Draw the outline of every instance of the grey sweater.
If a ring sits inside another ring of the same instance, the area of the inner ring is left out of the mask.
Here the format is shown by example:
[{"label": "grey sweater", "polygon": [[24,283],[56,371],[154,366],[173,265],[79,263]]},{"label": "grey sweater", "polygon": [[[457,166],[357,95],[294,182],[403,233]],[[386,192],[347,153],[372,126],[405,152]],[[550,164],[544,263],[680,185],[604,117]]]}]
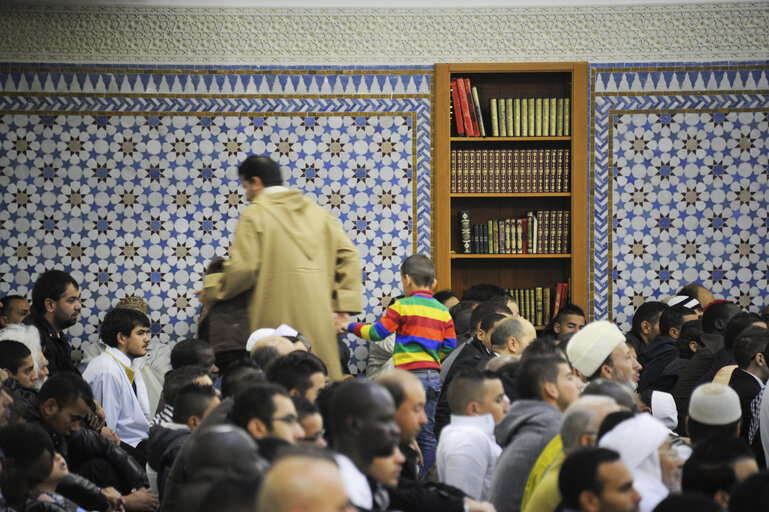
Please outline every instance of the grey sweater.
[{"label": "grey sweater", "polygon": [[530,472],[544,448],[559,432],[562,413],[555,407],[542,401],[523,399],[514,402],[504,419],[496,426],[495,433],[498,444],[503,447],[492,478],[490,493],[490,500],[498,512],[519,512],[527,480]]}]

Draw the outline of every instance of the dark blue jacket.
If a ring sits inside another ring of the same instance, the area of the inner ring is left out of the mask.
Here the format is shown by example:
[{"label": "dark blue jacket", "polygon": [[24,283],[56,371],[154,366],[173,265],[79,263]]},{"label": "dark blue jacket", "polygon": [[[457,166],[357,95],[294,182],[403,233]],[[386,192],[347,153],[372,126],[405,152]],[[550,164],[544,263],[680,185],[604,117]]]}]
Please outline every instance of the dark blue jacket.
[{"label": "dark blue jacket", "polygon": [[678,349],[675,341],[671,338],[660,335],[651,340],[646,348],[645,352],[646,360],[643,366],[638,387],[639,391],[643,391],[661,377],[666,367],[678,357]]}]

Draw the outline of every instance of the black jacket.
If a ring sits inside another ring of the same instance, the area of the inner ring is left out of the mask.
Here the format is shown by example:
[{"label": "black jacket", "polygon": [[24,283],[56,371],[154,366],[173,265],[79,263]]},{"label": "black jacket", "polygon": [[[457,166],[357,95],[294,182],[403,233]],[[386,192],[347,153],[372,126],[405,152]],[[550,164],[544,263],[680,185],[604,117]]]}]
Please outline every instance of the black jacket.
[{"label": "black jacket", "polygon": [[400,448],[406,458],[397,488],[388,489],[391,509],[406,512],[463,512],[465,495],[461,490],[445,484],[418,480],[417,453],[407,445],[402,444]]},{"label": "black jacket", "polygon": [[159,493],[161,496],[167,475],[182,446],[193,432],[188,428],[169,428],[163,423],[152,427],[149,431],[147,445],[147,462],[150,467],[157,472],[157,482]]},{"label": "black jacket", "polygon": [[662,376],[665,369],[669,363],[676,359],[678,352],[676,343],[673,339],[663,336],[658,336],[650,341],[645,351],[646,360],[643,364],[643,369],[641,373],[638,388],[640,392],[649,387],[658,379]]},{"label": "black jacket", "polygon": [[63,333],[58,333],[56,329],[38,312],[33,307],[28,315],[23,322],[28,325],[32,325],[36,327],[40,334],[42,348],[48,361],[48,366],[50,375],[66,371],[81,374],[71,359],[71,348],[68,337]]}]

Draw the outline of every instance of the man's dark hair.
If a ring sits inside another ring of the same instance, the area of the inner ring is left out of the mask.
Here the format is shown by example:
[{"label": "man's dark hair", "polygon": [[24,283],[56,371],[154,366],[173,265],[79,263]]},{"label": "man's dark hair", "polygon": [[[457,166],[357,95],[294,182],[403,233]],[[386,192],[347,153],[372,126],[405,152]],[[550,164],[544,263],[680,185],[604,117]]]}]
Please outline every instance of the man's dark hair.
[{"label": "man's dark hair", "polygon": [[256,418],[266,425],[268,430],[272,430],[273,421],[272,417],[275,412],[276,408],[273,400],[274,396],[279,395],[291,398],[287,390],[282,386],[268,382],[264,382],[249,387],[237,393],[234,398],[231,415],[232,421],[235,425],[247,430],[247,426],[251,419]]},{"label": "man's dark hair", "polygon": [[49,270],[40,275],[33,286],[32,295],[32,303],[31,307],[41,314],[45,312],[45,300],[50,298],[54,301],[61,299],[70,284],[79,289],[78,283],[66,272],[58,270]]},{"label": "man's dark hair", "polygon": [[736,338],[733,345],[734,358],[739,368],[746,370],[757,354],[762,354],[766,353],[769,342],[769,330],[763,327],[757,326],[750,326],[743,330]]},{"label": "man's dark hair", "polygon": [[711,438],[716,438],[737,437],[737,429],[743,420],[739,419],[734,422],[724,425],[713,425],[705,424],[695,420],[688,416],[686,420],[687,432],[693,444],[697,444]]},{"label": "man's dark hair", "polygon": [[760,316],[755,313],[749,312],[740,312],[736,314],[729,320],[723,333],[724,341],[724,346],[729,349],[733,349],[737,339],[744,331],[758,322],[762,322]]},{"label": "man's dark hair", "polygon": [[[53,457],[55,452],[52,440],[42,427],[35,423],[16,423],[0,428],[0,449],[4,453],[5,459],[13,459],[20,468],[27,468],[47,451]],[[41,482],[31,482],[35,486]]]},{"label": "man's dark hair", "polygon": [[310,415],[315,414],[319,414],[320,410],[317,405],[311,402],[303,396],[292,396],[292,400],[294,404],[297,414],[298,419],[301,420]]},{"label": "man's dark hair", "polygon": [[[493,314],[485,316],[481,322],[480,327],[484,332],[488,334],[490,330],[494,328],[495,324],[504,320],[509,317],[502,314],[497,313],[493,313]],[[506,343],[507,338],[505,338]]]},{"label": "man's dark hair", "polygon": [[498,303],[488,301],[478,305],[472,312],[470,322],[470,336],[476,336],[478,325],[486,316],[497,313],[511,315],[512,313],[506,306]]},{"label": "man's dark hair", "polygon": [[698,494],[685,493],[681,494],[671,494],[663,500],[655,507],[653,512],[723,512],[723,510],[712,498],[708,498]]},{"label": "man's dark hair", "polygon": [[213,399],[217,397],[214,387],[210,385],[201,385],[193,383],[186,386],[180,390],[176,398],[172,418],[172,422],[185,424],[191,416],[195,416],[201,420],[205,412],[210,406]]},{"label": "man's dark hair", "polygon": [[211,346],[207,341],[196,338],[190,338],[178,342],[172,349],[170,359],[171,365],[174,370],[186,366],[199,366],[203,363],[200,356],[202,352],[211,348]]},{"label": "man's dark hair", "polygon": [[669,332],[672,327],[680,331],[683,324],[685,316],[696,314],[694,310],[683,306],[673,306],[664,310],[660,316],[659,321],[660,334],[665,337],[670,337]]},{"label": "man's dark hair", "polygon": [[629,411],[616,411],[611,413],[610,413],[604,418],[599,427],[596,438],[597,442],[618,425],[623,422],[634,417],[636,413]]},{"label": "man's dark hair", "polygon": [[520,399],[543,400],[542,390],[544,385],[548,382],[555,383],[559,377],[559,364],[568,364],[562,357],[555,355],[539,355],[527,357],[525,352],[521,360],[517,376],[517,383],[518,395]]},{"label": "man's dark hair", "polygon": [[283,182],[279,164],[267,156],[251,155],[238,166],[238,176],[249,181],[256,177],[260,178],[263,186],[266,187],[281,185]]},{"label": "man's dark hair", "polygon": [[735,487],[730,497],[729,508],[729,512],[765,512],[769,498],[769,472],[765,471],[761,471],[748,477],[742,482]]},{"label": "man's dark hair", "polygon": [[476,284],[469,287],[465,290],[462,296],[462,300],[469,300],[481,302],[484,302],[494,297],[505,296],[507,295],[505,289],[497,285],[485,283],[479,283],[481,284]]},{"label": "man's dark hair", "polygon": [[24,296],[18,295],[8,295],[0,298],[0,316],[7,316],[11,313],[12,309],[11,307],[12,301],[17,300],[26,300]]},{"label": "man's dark hair", "polygon": [[180,368],[167,372],[165,376],[162,394],[166,405],[175,406],[176,399],[180,391],[185,387],[196,382],[200,377],[208,375],[207,371],[203,368],[196,366],[185,366]]},{"label": "man's dark hair", "polygon": [[223,374],[221,384],[222,398],[233,396],[239,391],[245,387],[265,381],[264,373],[255,362],[249,359],[245,359],[231,363]]},{"label": "man's dark hair", "polygon": [[385,373],[385,374],[375,379],[375,382],[386,389],[393,399],[395,408],[396,410],[402,405],[406,398],[406,393],[400,378],[392,374]]},{"label": "man's dark hair", "polygon": [[586,316],[583,310],[578,306],[574,304],[566,304],[565,306],[559,309],[552,323],[557,323],[559,324],[563,322],[567,316],[576,315],[586,319]]},{"label": "man's dark hair", "polygon": [[308,352],[300,351],[294,351],[278,358],[271,363],[267,369],[266,374],[267,381],[279,384],[286,388],[288,391],[296,390],[300,395],[304,395],[306,391],[312,387],[311,376],[316,373],[322,373],[324,376],[328,374],[325,364],[316,356]]},{"label": "man's dark hair", "polygon": [[443,303],[447,300],[451,298],[458,298],[454,292],[450,290],[441,290],[434,294],[433,298],[439,302]]},{"label": "man's dark hair", "polygon": [[707,334],[718,333],[723,334],[729,322],[734,316],[740,312],[739,306],[732,302],[726,301],[716,301],[707,306],[704,311],[702,317],[703,331]]},{"label": "man's dark hair", "polygon": [[452,414],[459,415],[466,415],[467,405],[473,401],[482,402],[485,396],[484,384],[486,380],[501,380],[499,375],[492,372],[473,368],[460,371],[453,379],[450,383],[448,389],[448,403]]},{"label": "man's dark hair", "polygon": [[717,491],[723,491],[730,493],[737,482],[733,463],[743,459],[755,459],[755,455],[749,445],[742,439],[730,437],[708,439],[695,445],[691,455],[684,464],[681,483],[683,492],[693,492],[713,498]]},{"label": "man's dark hair", "polygon": [[647,301],[637,309],[633,317],[631,331],[638,336],[641,337],[641,324],[645,321],[653,325],[659,321],[661,314],[669,307],[665,303],[657,301]]},{"label": "man's dark hair", "polygon": [[270,364],[281,356],[277,349],[272,346],[266,345],[256,348],[251,354],[250,358],[260,369],[265,370]]},{"label": "man's dark hair", "polygon": [[694,354],[689,345],[691,341],[695,341],[699,347],[701,344],[701,337],[703,333],[701,319],[697,319],[695,320],[690,320],[682,325],[677,342],[679,357],[690,359]]},{"label": "man's dark hair", "polygon": [[471,317],[474,309],[478,303],[474,301],[461,301],[450,309],[450,314],[452,317],[454,323],[455,331],[458,337],[464,335],[473,335],[470,333],[471,327]]},{"label": "man's dark hair", "polygon": [[400,268],[401,275],[410,276],[416,286],[431,287],[435,278],[435,267],[433,263],[427,256],[420,254],[413,254],[405,259]]},{"label": "man's dark hair", "polygon": [[137,327],[150,327],[150,321],[146,314],[137,310],[125,308],[115,308],[106,313],[100,327],[100,337],[105,344],[111,347],[118,347],[117,335],[121,334],[126,337],[130,336],[132,331]]},{"label": "man's dark hair", "polygon": [[76,403],[81,397],[90,408],[93,401],[93,394],[91,389],[87,382],[79,375],[71,372],[62,372],[49,377],[43,385],[37,395],[37,404],[42,405],[49,399],[53,398],[60,409]]},{"label": "man's dark hair", "polygon": [[12,340],[4,340],[0,342],[0,368],[8,369],[13,374],[18,373],[19,369],[23,364],[25,359],[31,356],[31,352],[23,343]]},{"label": "man's dark hair", "polygon": [[614,462],[620,459],[619,454],[615,451],[604,448],[592,447],[586,447],[577,450],[567,456],[563,463],[558,480],[558,485],[564,504],[571,509],[577,510],[581,509],[580,496],[582,492],[589,491],[599,496],[602,492],[604,483],[599,477],[599,468],[601,464]]}]

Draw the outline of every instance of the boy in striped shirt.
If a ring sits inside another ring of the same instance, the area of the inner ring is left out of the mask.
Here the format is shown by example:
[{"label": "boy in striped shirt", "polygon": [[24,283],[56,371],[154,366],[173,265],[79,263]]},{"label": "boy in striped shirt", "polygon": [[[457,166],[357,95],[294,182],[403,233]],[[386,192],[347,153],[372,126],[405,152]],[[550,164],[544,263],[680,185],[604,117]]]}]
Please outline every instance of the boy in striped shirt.
[{"label": "boy in striped shirt", "polygon": [[417,437],[424,461],[423,473],[427,471],[435,461],[436,441],[433,432],[434,415],[440,388],[440,376],[441,362],[456,346],[456,337],[452,319],[446,307],[432,297],[436,283],[434,266],[430,259],[418,253],[406,258],[401,267],[401,276],[405,298],[395,300],[388,308],[383,318],[373,324],[352,323],[348,325],[347,330],[366,340],[379,341],[395,333],[395,342],[393,355],[394,367],[412,372],[421,380],[425,392],[424,409],[427,420]]}]

